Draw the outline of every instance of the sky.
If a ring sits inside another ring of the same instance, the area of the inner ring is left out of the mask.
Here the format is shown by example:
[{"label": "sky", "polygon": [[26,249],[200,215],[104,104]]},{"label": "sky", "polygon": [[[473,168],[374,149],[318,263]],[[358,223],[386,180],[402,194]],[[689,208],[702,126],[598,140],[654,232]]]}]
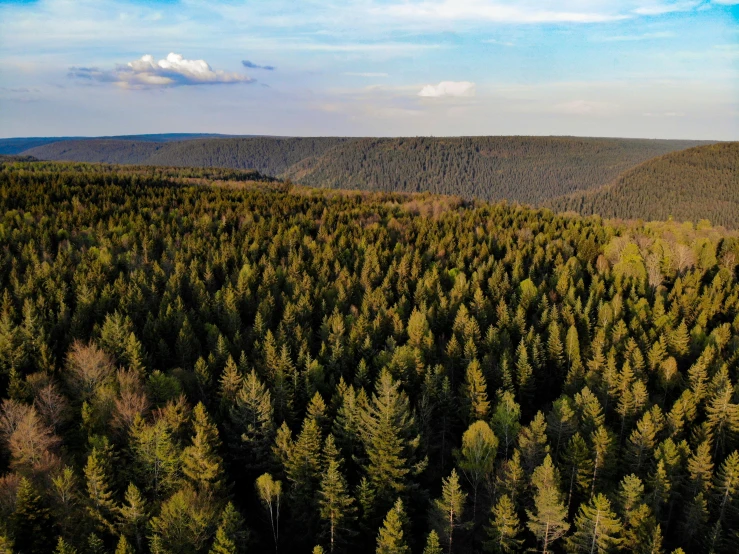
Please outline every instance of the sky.
[{"label": "sky", "polygon": [[0,0],[0,137],[73,136],[190,132],[308,136],[560,135],[739,140],[739,0],[125,0]]}]

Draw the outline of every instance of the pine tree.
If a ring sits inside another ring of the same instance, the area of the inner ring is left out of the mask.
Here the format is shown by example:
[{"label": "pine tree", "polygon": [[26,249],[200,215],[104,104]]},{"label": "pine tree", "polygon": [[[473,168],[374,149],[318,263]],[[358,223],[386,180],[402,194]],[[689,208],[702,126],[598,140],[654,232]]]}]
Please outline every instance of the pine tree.
[{"label": "pine tree", "polygon": [[614,551],[620,545],[621,522],[616,515],[612,512],[610,503],[604,495],[596,494],[588,504],[582,504],[575,522],[575,531],[566,541],[568,552],[603,553]]},{"label": "pine tree", "polygon": [[594,467],[587,444],[578,432],[573,435],[568,444],[563,455],[563,462],[565,470],[566,484],[568,488],[568,496],[567,503],[568,513],[572,505],[573,497],[576,492],[582,495],[591,490],[592,478]]},{"label": "pine tree", "polygon": [[501,442],[503,449],[503,457],[508,458],[509,451],[514,445],[520,429],[521,408],[515,401],[513,395],[507,391],[503,391],[498,393],[498,400],[491,422],[492,429]]},{"label": "pine tree", "polygon": [[567,396],[563,396],[554,401],[552,409],[547,415],[547,432],[554,449],[553,458],[555,461],[559,459],[560,448],[567,444],[570,438],[575,432],[577,428],[577,419],[571,398]]},{"label": "pine tree", "polygon": [[320,484],[321,472],[321,431],[317,421],[307,416],[303,422],[302,429],[289,453],[285,467],[285,472],[290,485],[290,495],[291,507],[295,514],[295,518],[310,526],[315,519],[317,502],[316,493]]},{"label": "pine tree", "polygon": [[244,546],[247,538],[245,533],[243,519],[231,502],[228,502],[221,515],[215,538],[210,550],[208,554],[236,554],[244,551]]},{"label": "pine tree", "polygon": [[330,546],[329,550],[332,554],[341,537],[341,533],[346,531],[345,523],[352,520],[354,509],[353,503],[354,499],[348,494],[346,481],[341,471],[341,457],[335,445],[333,435],[329,435],[325,442],[323,454],[323,472],[319,492],[320,517],[326,523]]},{"label": "pine tree", "polygon": [[440,544],[438,534],[433,530],[429,532],[424,550],[423,549],[423,554],[442,554],[443,552],[442,548]]},{"label": "pine tree", "polygon": [[478,420],[483,420],[487,418],[490,408],[490,404],[487,393],[487,385],[479,363],[475,358],[468,365],[462,387],[462,391],[461,395],[464,400],[463,405],[467,421],[471,423]]},{"label": "pine tree", "polygon": [[377,541],[376,554],[411,554],[405,537],[407,524],[405,511],[402,501],[398,499],[388,513],[378,534]]},{"label": "pine tree", "polygon": [[52,551],[54,543],[53,524],[50,514],[41,497],[27,478],[23,477],[20,481],[16,492],[15,509],[10,518],[10,528],[14,542],[14,550],[19,553],[39,553]]},{"label": "pine tree", "polygon": [[230,446],[237,456],[240,462],[248,470],[259,471],[268,468],[271,452],[271,448],[275,430],[274,426],[272,402],[270,392],[257,376],[253,369],[246,377],[229,412]]},{"label": "pine tree", "polygon": [[415,423],[410,408],[407,396],[399,390],[399,384],[393,380],[389,372],[385,369],[380,373],[371,401],[361,415],[361,431],[368,459],[365,469],[368,478],[381,502],[387,502],[392,496],[403,492],[407,489],[409,476],[419,473],[425,465],[425,461],[418,464],[414,458],[420,443],[420,438],[415,432]]},{"label": "pine tree", "polygon": [[146,524],[148,520],[148,513],[146,502],[138,488],[132,483],[130,483],[126,491],[123,504],[118,511],[118,526],[124,535],[133,539],[138,551],[142,551],[146,528]]},{"label": "pine tree", "polygon": [[125,536],[121,535],[118,542],[116,547],[115,554],[135,554],[133,547],[129,544]]},{"label": "pine tree", "polygon": [[222,459],[218,453],[220,443],[216,426],[210,419],[203,404],[198,402],[193,411],[193,426],[194,432],[191,445],[185,448],[182,454],[182,470],[184,475],[197,490],[201,492],[215,493],[223,487],[224,476]]},{"label": "pine tree", "polygon": [[442,494],[441,498],[435,500],[432,507],[433,514],[432,519],[443,541],[447,546],[447,551],[451,554],[453,543],[453,535],[454,529],[463,526],[462,520],[467,494],[460,488],[457,472],[453,469],[451,475],[447,478],[443,479]]},{"label": "pine tree", "polygon": [[541,464],[544,458],[549,452],[546,433],[547,427],[546,421],[542,412],[538,412],[530,424],[522,428],[518,437],[518,446],[522,457],[524,469],[530,474]]},{"label": "pine tree", "polygon": [[175,489],[179,482],[181,463],[181,457],[172,434],[171,428],[166,419],[160,418],[150,425],[144,422],[141,418],[137,418],[130,432],[130,443],[139,484],[145,483],[147,488],[155,497],[160,498]]},{"label": "pine tree", "polygon": [[509,496],[504,494],[500,496],[497,503],[492,507],[490,521],[486,529],[488,540],[483,544],[485,552],[490,552],[498,554],[509,554],[520,551],[524,540],[518,538],[522,531],[519,518],[514,505]]},{"label": "pine tree", "polygon": [[473,522],[476,518],[477,497],[480,485],[484,482],[490,482],[493,471],[493,466],[496,456],[498,444],[498,440],[486,422],[482,421],[475,421],[462,436],[462,447],[458,454],[458,464],[461,471],[472,487],[473,491]]},{"label": "pine tree", "polygon": [[94,447],[89,456],[84,470],[88,497],[88,504],[87,511],[102,531],[113,531],[113,518],[116,508],[109,482],[109,449],[100,451]]},{"label": "pine tree", "polygon": [[568,530],[570,526],[566,521],[567,511],[562,501],[562,496],[559,489],[559,475],[552,463],[551,456],[547,454],[542,465],[536,468],[532,477],[532,483],[536,489],[534,500],[535,512],[527,511],[528,519],[527,526],[541,544],[543,554],[549,553],[552,543],[561,538]]},{"label": "pine tree", "polygon": [[[59,537],[56,547],[53,554],[77,554],[78,550],[68,543],[61,537]],[[118,554],[117,550],[115,554]]]}]

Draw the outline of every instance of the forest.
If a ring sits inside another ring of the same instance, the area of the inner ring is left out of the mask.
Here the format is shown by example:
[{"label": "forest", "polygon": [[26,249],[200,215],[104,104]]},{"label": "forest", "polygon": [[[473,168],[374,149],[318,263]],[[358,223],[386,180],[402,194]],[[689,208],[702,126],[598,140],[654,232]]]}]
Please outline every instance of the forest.
[{"label": "forest", "polygon": [[739,234],[709,225],[673,222],[631,223],[449,196],[315,189],[231,169],[178,169],[8,160],[0,168],[0,554],[359,553],[395,554],[544,553],[730,554],[739,550]]},{"label": "forest", "polygon": [[603,217],[654,220],[665,220],[671,217],[679,221],[694,220],[698,217],[707,219],[714,224],[735,228],[739,227],[739,141],[697,147],[671,153],[648,161],[622,174],[614,183],[596,190],[583,192],[557,198],[547,203],[552,209],[560,211],[572,210],[585,215],[598,214]]},{"label": "forest", "polygon": [[627,170],[654,157],[706,143],[697,141],[561,137],[503,137],[412,138],[239,138],[177,141],[162,143],[125,140],[87,140],[58,142],[22,152],[40,159],[173,166],[223,167],[254,170],[312,187],[394,192],[424,192],[459,195],[467,199],[504,200],[538,204],[548,199],[609,184]]}]

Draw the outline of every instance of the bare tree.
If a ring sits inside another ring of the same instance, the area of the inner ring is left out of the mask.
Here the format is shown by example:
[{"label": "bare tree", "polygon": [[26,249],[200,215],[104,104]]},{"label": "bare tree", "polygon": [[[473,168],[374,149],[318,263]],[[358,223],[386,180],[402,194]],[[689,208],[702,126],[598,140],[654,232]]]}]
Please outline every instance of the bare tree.
[{"label": "bare tree", "polygon": [[78,394],[85,398],[90,398],[97,386],[113,376],[114,368],[111,358],[102,350],[92,343],[86,345],[79,341],[75,341],[72,346],[67,356],[67,371],[66,375],[69,386]]},{"label": "bare tree", "polygon": [[11,456],[11,467],[19,471],[46,472],[52,469],[58,464],[58,458],[54,452],[61,442],[53,432],[51,428],[43,424],[35,408],[11,399],[6,399],[0,408],[0,435],[7,446]]}]

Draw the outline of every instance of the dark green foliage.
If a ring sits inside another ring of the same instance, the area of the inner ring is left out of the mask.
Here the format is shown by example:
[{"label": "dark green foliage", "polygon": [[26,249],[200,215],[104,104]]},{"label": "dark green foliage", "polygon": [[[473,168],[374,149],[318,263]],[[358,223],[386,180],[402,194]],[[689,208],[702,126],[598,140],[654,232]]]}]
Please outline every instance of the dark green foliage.
[{"label": "dark green foliage", "polygon": [[325,552],[481,552],[563,551],[686,552],[735,552],[739,525],[739,293],[736,235],[722,230],[669,223],[625,225],[502,204],[466,203],[444,197],[310,190],[235,171],[13,162],[0,165],[0,546],[18,551],[160,553],[309,552],[317,546]]},{"label": "dark green foliage", "polygon": [[571,210],[586,215],[596,214],[608,218],[659,220],[673,218],[677,221],[688,221],[697,222],[704,218],[714,224],[734,228],[739,227],[739,142],[731,142],[697,147],[671,153],[644,163],[622,174],[613,183],[598,189],[552,200],[546,204],[559,211]]}]

